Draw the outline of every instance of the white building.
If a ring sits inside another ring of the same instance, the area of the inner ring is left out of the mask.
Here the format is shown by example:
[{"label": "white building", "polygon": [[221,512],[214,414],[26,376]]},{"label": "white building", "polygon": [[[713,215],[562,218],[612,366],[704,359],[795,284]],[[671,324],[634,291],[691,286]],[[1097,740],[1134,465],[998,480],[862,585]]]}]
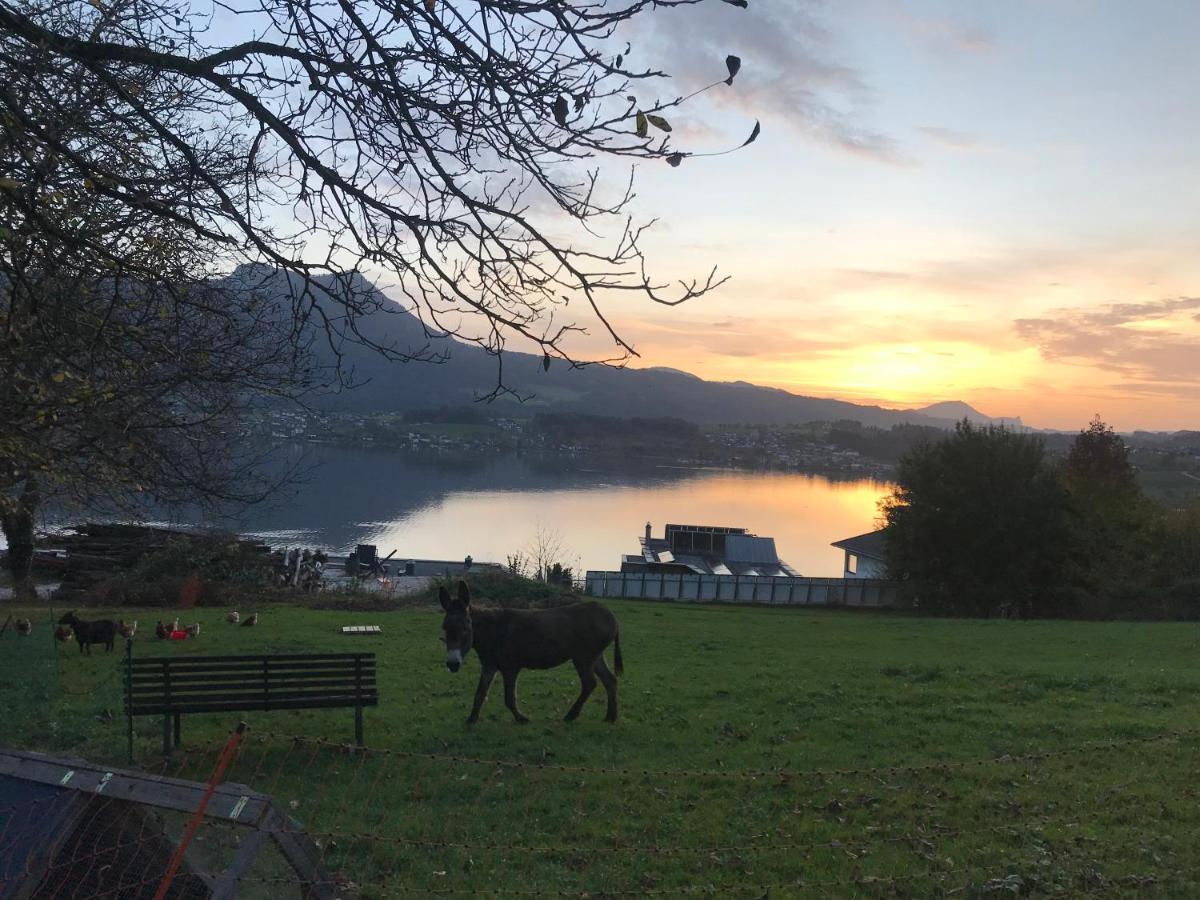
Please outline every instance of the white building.
[{"label": "white building", "polygon": [[843,550],[845,555],[843,578],[874,579],[886,578],[885,530],[878,530],[848,538],[832,543],[832,546]]}]

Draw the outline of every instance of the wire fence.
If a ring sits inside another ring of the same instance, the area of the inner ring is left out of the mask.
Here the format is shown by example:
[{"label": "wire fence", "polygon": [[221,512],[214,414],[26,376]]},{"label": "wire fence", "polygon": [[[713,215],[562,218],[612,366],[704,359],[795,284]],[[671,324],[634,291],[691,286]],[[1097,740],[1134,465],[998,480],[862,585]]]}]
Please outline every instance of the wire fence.
[{"label": "wire fence", "polygon": [[[1018,894],[1200,896],[1200,853],[1189,836],[1200,833],[1200,794],[1194,784],[1200,753],[1200,729],[1174,729],[1037,751],[896,765],[831,768],[674,768],[577,764],[534,759],[424,752],[402,748],[361,748],[342,742],[259,730],[252,727],[231,758],[225,780],[273,798],[288,830],[311,842],[312,862],[328,875],[332,897],[482,896],[980,896]],[[190,820],[186,811],[154,808],[100,792],[64,811],[58,799],[0,796],[0,896],[6,880],[42,873],[33,897],[114,897],[152,900]],[[11,631],[0,638],[0,698],[11,726],[2,743],[20,746],[24,733],[52,736],[54,746],[101,759],[123,758],[122,728],[95,728],[95,722],[121,718],[122,680],[118,654],[99,651],[72,662],[73,678],[65,685],[59,671],[76,646],[53,643],[53,617],[46,613],[25,638]],[[254,831],[220,816],[201,821],[168,897],[271,897],[298,880],[294,865],[277,845],[252,846]],[[226,742],[188,743],[171,757],[156,758],[148,773],[167,779],[206,781]]]},{"label": "wire fence", "polygon": [[291,736],[278,733],[260,732],[251,740],[261,743],[278,742],[332,749],[339,753],[398,758],[521,770],[526,769],[555,772],[673,780],[682,779],[730,779],[747,781],[778,780],[785,783],[793,779],[913,773],[945,772],[974,767],[1027,763],[1077,755],[1081,753],[1112,751],[1165,742],[1200,738],[1200,728],[1162,731],[1147,735],[1095,741],[1059,750],[992,756],[960,760],[945,760],[891,766],[800,769],[659,769],[632,767],[603,767],[419,752],[396,749],[363,748],[344,742],[304,736]]},{"label": "wire fence", "polygon": [[[16,615],[0,636],[0,700],[4,705],[6,719],[15,727],[44,732],[50,721],[50,711],[62,687],[50,615],[46,614],[30,617],[30,634],[22,634],[15,625]],[[9,616],[3,613],[0,617],[0,623]]]},{"label": "wire fence", "polygon": [[[1181,730],[1032,753],[894,767],[761,771],[606,768],[367,748],[270,732],[252,733],[230,754],[227,780],[273,797],[290,831],[308,840],[317,864],[337,897],[464,896],[803,896],[807,895],[914,896],[1064,893],[1075,896],[1160,892],[1189,896],[1200,884],[1193,834],[1200,833],[1200,808],[1191,785],[1200,748],[1200,733]],[[95,792],[75,811],[55,820],[55,801],[36,797],[0,805],[0,889],[6,872],[42,872],[34,897],[123,897],[151,900],[187,827],[188,812],[156,810]],[[298,875],[279,851],[255,853],[251,865],[236,869],[238,857],[249,855],[247,829],[223,815],[201,821],[168,897],[274,896]],[[153,771],[162,778],[205,780],[222,750],[222,742],[184,747]],[[57,820],[54,840],[28,842],[31,826]]]},{"label": "wire fence", "polygon": [[577,766],[368,748],[276,733],[250,734],[230,772],[276,797],[305,828],[342,895],[580,896],[806,894],[843,889],[867,896],[891,896],[902,887],[916,897],[954,890],[1040,890],[1099,895],[1178,883],[1197,884],[1197,853],[1170,836],[1200,832],[1200,811],[1189,785],[1197,759],[1197,731],[1174,731],[1050,751],[896,767],[775,771],[663,770]]},{"label": "wire fence", "polygon": [[12,625],[0,636],[0,707],[4,713],[5,733],[1,743],[11,746],[43,746],[49,749],[67,749],[102,755],[119,747],[116,731],[96,728],[97,723],[113,722],[122,716],[123,676],[117,664],[122,640],[117,641],[112,652],[93,644],[90,655],[83,655],[74,641],[61,642],[55,636],[58,615],[52,608],[29,612],[30,633],[21,635]]}]

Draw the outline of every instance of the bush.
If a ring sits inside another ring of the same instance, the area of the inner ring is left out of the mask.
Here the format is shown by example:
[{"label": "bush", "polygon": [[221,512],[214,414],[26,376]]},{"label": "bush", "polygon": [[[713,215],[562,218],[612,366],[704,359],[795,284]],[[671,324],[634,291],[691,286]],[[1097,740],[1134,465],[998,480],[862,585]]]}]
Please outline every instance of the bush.
[{"label": "bush", "polygon": [[170,537],[162,548],[148,552],[139,559],[131,571],[131,576],[149,582],[164,578],[184,577],[195,571],[203,582],[237,583],[244,585],[264,585],[270,583],[272,570],[270,557],[251,546],[241,542],[233,535],[211,536],[178,535]]},{"label": "bush", "polygon": [[[565,605],[579,600],[578,593],[568,586],[543,582],[502,571],[488,571],[468,574],[465,579],[471,592],[472,602],[484,606],[524,609],[539,609]],[[453,596],[457,593],[458,577],[434,579],[425,591],[410,596],[414,599],[420,598],[421,604],[438,604],[438,590],[444,586]]]},{"label": "bush", "polygon": [[886,546],[889,571],[910,598],[918,598],[921,611],[987,617],[1027,617],[1063,614],[1063,594],[1070,585],[1069,542],[1066,495],[1048,461],[1040,438],[991,426],[981,428],[963,420],[952,434],[937,442],[920,445],[904,455],[897,469],[897,488],[882,506],[887,523]]}]

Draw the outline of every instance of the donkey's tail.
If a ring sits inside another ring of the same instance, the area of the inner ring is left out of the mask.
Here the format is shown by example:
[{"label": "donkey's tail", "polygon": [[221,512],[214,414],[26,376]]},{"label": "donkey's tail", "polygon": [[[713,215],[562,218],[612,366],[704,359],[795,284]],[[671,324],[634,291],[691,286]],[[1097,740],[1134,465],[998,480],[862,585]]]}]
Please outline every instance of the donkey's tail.
[{"label": "donkey's tail", "polygon": [[614,670],[617,675],[623,675],[623,661],[621,651],[619,629],[614,638]]}]

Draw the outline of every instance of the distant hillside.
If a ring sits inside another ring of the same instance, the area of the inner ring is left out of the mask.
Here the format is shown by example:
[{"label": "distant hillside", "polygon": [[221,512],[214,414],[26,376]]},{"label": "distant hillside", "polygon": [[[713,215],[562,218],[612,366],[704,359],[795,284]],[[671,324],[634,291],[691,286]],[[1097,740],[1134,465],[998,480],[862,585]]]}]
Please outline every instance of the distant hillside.
[{"label": "distant hillside", "polygon": [[[738,382],[710,382],[688,373],[669,368],[617,369],[595,366],[575,370],[556,360],[544,372],[541,356],[507,351],[503,361],[505,385],[530,399],[523,403],[507,397],[496,400],[493,409],[518,415],[544,411],[573,412],[626,418],[672,416],[703,424],[798,424],[814,421],[850,420],[883,428],[902,423],[950,427],[965,415],[975,421],[992,421],[964,403],[937,404],[922,410],[898,410],[793,394],[779,389]],[[481,348],[445,337],[426,338],[420,321],[378,293],[382,309],[358,319],[358,330],[376,342],[400,349],[419,349],[427,344],[448,358],[441,364],[395,364],[356,344],[346,343],[339,348],[359,387],[320,399],[318,406],[357,412],[398,411],[467,404],[491,391],[496,385],[498,363]],[[318,348],[330,362],[334,353],[319,340]],[[286,297],[286,283],[279,282],[280,297]]]},{"label": "distant hillside", "polygon": [[965,402],[959,401],[944,401],[913,410],[915,412],[936,419],[953,422],[959,422],[965,418],[975,424],[991,424],[1002,425],[1019,430],[1025,428],[1020,417],[990,417],[980,412]]}]

